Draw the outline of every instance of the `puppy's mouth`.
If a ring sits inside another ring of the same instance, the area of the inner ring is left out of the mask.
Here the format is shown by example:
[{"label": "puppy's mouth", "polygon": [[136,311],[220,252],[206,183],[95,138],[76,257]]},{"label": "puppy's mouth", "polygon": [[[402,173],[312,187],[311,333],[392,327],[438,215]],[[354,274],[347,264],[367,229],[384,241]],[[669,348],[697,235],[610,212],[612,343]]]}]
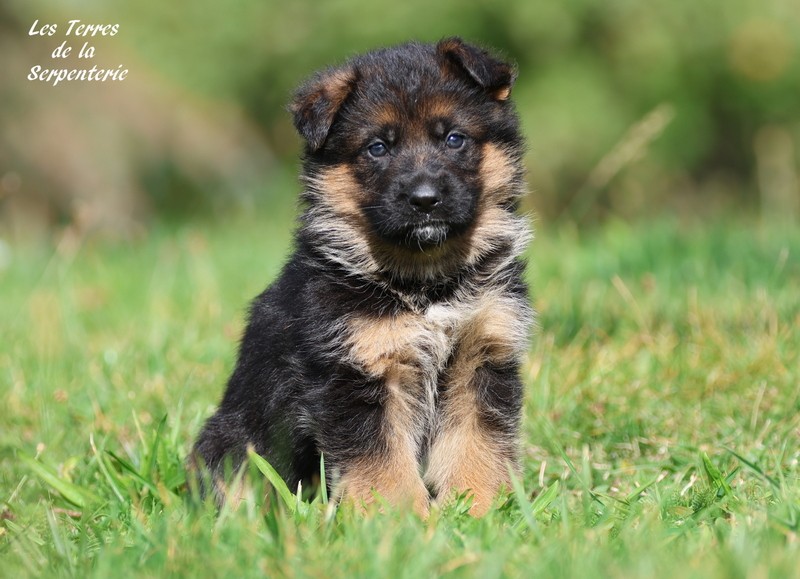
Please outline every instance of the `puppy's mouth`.
[{"label": "puppy's mouth", "polygon": [[413,253],[430,253],[437,256],[441,254],[437,251],[433,251],[444,247],[468,230],[469,223],[456,220],[436,218],[429,215],[394,220],[379,214],[366,213],[371,223],[373,233],[384,242]]},{"label": "puppy's mouth", "polygon": [[444,245],[448,238],[452,232],[452,228],[446,223],[442,221],[429,221],[425,223],[418,223],[405,227],[403,233],[397,239],[403,246],[414,251],[423,251]]},{"label": "puppy's mouth", "polygon": [[407,236],[412,247],[417,246],[421,249],[442,245],[446,240],[450,229],[448,225],[442,222],[433,222],[413,226],[409,228]]}]

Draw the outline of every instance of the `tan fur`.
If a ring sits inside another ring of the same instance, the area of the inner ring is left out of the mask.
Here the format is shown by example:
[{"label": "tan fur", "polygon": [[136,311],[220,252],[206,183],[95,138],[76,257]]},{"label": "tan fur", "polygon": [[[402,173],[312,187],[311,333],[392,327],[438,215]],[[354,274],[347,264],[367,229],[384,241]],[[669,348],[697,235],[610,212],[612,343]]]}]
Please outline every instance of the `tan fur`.
[{"label": "tan fur", "polygon": [[430,307],[425,317],[446,332],[457,351],[453,363],[474,360],[477,367],[487,362],[502,363],[509,361],[521,355],[527,347],[527,330],[530,320],[530,312],[527,304],[505,294],[502,287],[489,287],[485,291],[474,296],[461,296],[449,302]]},{"label": "tan fur", "polygon": [[524,194],[524,188],[518,182],[515,172],[515,164],[509,153],[499,146],[492,143],[488,143],[483,146],[481,168],[480,172],[483,179],[483,193],[480,198],[476,218],[470,230],[463,240],[458,240],[462,253],[461,258],[467,263],[474,263],[502,243],[512,243],[512,249],[509,253],[509,258],[514,259],[522,252],[530,240],[530,233],[527,222],[522,218],[510,212],[505,206]]},{"label": "tan fur", "polygon": [[366,222],[358,202],[364,201],[364,193],[347,165],[338,165],[326,169],[316,180],[320,191],[324,192],[323,201],[338,213],[349,218],[362,227],[366,227]]},{"label": "tan fur", "polygon": [[355,79],[355,71],[349,68],[335,70],[326,76],[323,85],[323,89],[327,98],[329,98],[335,105],[335,109],[339,108],[352,89],[352,85]]},{"label": "tan fur", "polygon": [[452,345],[442,328],[436,326],[419,314],[406,313],[398,315],[370,316],[352,318],[347,325],[346,358],[372,376],[383,380],[387,388],[386,417],[391,426],[390,436],[405,438],[416,455],[423,438],[425,424],[430,423],[435,409],[436,377],[446,361]]},{"label": "tan fur", "polygon": [[340,480],[336,493],[342,500],[354,502],[358,507],[365,508],[376,500],[373,493],[377,493],[393,506],[411,506],[419,516],[425,516],[428,511],[429,494],[418,472],[416,456],[410,453],[401,443],[389,449],[387,455],[382,455],[367,459],[363,458],[356,463],[350,464]]},{"label": "tan fur", "polygon": [[510,96],[511,92],[511,86],[504,86],[494,91],[492,95],[495,99],[499,101],[503,101],[507,100]]},{"label": "tan fur", "polygon": [[307,140],[308,145],[311,150],[317,150],[324,144],[326,133],[333,121],[336,113],[352,89],[356,76],[353,67],[343,67],[317,76],[314,81],[302,88],[290,105],[290,109],[294,115],[295,125]]},{"label": "tan fur", "polygon": [[511,361],[521,355],[527,346],[527,323],[526,308],[516,301],[497,293],[487,292],[477,302],[470,305],[468,317],[463,321],[456,336],[458,342],[456,356],[451,366],[450,374],[466,382],[472,379],[472,373],[478,368],[488,363],[501,364]]},{"label": "tan fur", "polygon": [[457,351],[451,370],[456,363],[463,366],[471,365],[474,369],[488,362],[497,363],[509,362],[522,354],[527,346],[527,330],[530,314],[527,305],[506,295],[499,287],[471,297],[465,296],[444,304],[430,307],[424,315],[409,312],[397,315],[363,316],[351,319],[347,324],[346,357],[376,378],[396,378],[400,383],[421,379],[419,373],[437,372],[455,347]]},{"label": "tan fur", "polygon": [[498,271],[521,254],[531,238],[530,231],[525,220],[497,206],[490,206],[485,208],[479,208],[479,212],[465,242],[463,260],[467,263],[472,264],[478,262],[482,257],[503,244],[511,244],[512,250],[507,254],[508,260],[498,265]]},{"label": "tan fur", "polygon": [[483,147],[480,173],[483,180],[483,187],[485,195],[481,197],[481,203],[485,206],[498,203],[504,203],[510,200],[515,195],[515,180],[517,176],[513,160],[500,146],[492,143],[486,143]]},{"label": "tan fur", "polygon": [[455,494],[468,493],[474,499],[469,512],[477,517],[485,514],[501,488],[509,486],[507,470],[508,442],[487,435],[482,429],[478,421],[477,408],[473,395],[465,387],[450,392],[443,404],[444,417],[441,434],[435,439],[428,456],[428,466],[425,476],[426,482],[434,488],[441,500],[450,500]]},{"label": "tan fur", "polygon": [[476,370],[488,362],[501,362],[518,354],[525,344],[521,337],[514,335],[513,329],[519,326],[519,312],[516,316],[501,303],[496,310],[497,317],[493,319],[489,301],[483,303],[462,330],[460,344],[450,370],[444,398],[441,402],[441,420],[429,452],[426,482],[436,490],[440,499],[447,501],[457,494],[466,493],[472,497],[471,515],[478,516],[485,514],[500,489],[509,486],[508,471],[510,459],[514,454],[514,442],[487,432],[480,424],[476,385],[474,381]]},{"label": "tan fur", "polygon": [[355,78],[355,71],[350,68],[336,69],[324,75],[314,87],[314,90],[301,99],[292,102],[289,108],[294,113],[301,112],[312,103],[323,97],[328,101],[328,114],[332,117],[335,112],[339,108],[350,92]]},{"label": "tan fur", "polygon": [[374,110],[371,115],[371,122],[376,126],[396,126],[402,124],[402,115],[393,107],[389,105],[383,105],[383,106]]},{"label": "tan fur", "polygon": [[349,357],[361,366],[370,374],[376,377],[384,377],[390,371],[400,379],[406,374],[409,379],[412,375],[408,373],[414,370],[410,367],[416,360],[416,351],[422,336],[426,331],[424,320],[412,314],[388,315],[380,317],[361,317],[350,320],[348,333]]},{"label": "tan fur", "polygon": [[422,116],[428,119],[439,119],[448,118],[452,115],[454,108],[454,104],[451,98],[441,97],[439,98],[432,98],[423,104]]},{"label": "tan fur", "polygon": [[470,512],[477,517],[485,514],[500,489],[509,486],[508,473],[510,458],[514,453],[513,442],[486,431],[480,425],[475,383],[471,382],[476,369],[474,365],[476,358],[467,355],[459,358],[456,362],[451,375],[452,379],[441,403],[441,417],[438,431],[435,435],[429,451],[425,481],[435,489],[440,500],[449,501],[454,495],[466,492],[474,498]]}]

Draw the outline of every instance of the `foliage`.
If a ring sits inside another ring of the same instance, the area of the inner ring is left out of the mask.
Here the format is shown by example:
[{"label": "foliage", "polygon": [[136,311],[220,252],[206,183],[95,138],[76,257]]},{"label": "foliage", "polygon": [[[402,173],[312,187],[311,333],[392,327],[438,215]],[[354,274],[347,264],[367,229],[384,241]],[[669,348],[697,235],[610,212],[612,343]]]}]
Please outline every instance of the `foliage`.
[{"label": "foliage", "polygon": [[[178,101],[153,102],[150,119],[131,116],[137,126],[164,125],[163,111],[203,104],[199,110],[220,111],[237,106],[292,175],[300,146],[285,108],[294,87],[315,69],[336,63],[359,51],[412,39],[431,41],[454,34],[498,49],[519,64],[520,75],[514,94],[530,146],[528,159],[530,187],[537,193],[533,203],[540,214],[600,218],[611,216],[652,216],[667,210],[686,214],[715,214],[719,206],[755,208],[798,218],[797,172],[800,135],[800,13],[792,1],[702,0],[524,2],[519,0],[371,2],[246,0],[223,7],[207,0],[171,3],[147,1],[123,4],[83,3],[81,12],[91,12],[93,20],[120,22],[120,33],[107,49],[134,68],[127,90],[146,102],[155,87],[182,94]],[[154,152],[148,166],[135,165],[133,178],[158,208],[191,212],[202,198],[237,198],[233,193],[253,195],[253,185],[240,183],[253,161],[234,166],[228,180],[197,180],[198,167],[182,167],[192,139],[175,151],[146,143]],[[9,9],[22,31],[34,17],[77,17],[69,1],[54,9],[15,1]],[[213,128],[199,138],[215,140],[221,158],[240,153],[235,144],[252,140],[250,133],[219,134],[220,118],[206,114]],[[38,92],[36,101],[45,111],[62,103]],[[102,135],[85,123],[75,129],[91,140]],[[103,113],[112,124],[124,125],[127,120]],[[132,127],[128,132],[144,143],[148,137]],[[147,157],[147,150],[120,153]],[[22,48],[30,50],[30,40],[20,40]],[[31,96],[15,96],[22,104]],[[214,164],[204,157],[199,166]]]},{"label": "foliage", "polygon": [[[356,52],[409,39],[432,41],[455,33],[499,50],[517,62],[521,73],[514,94],[530,144],[529,176],[539,212],[572,211],[571,199],[586,185],[599,188],[591,214],[651,215],[654,208],[679,207],[673,197],[692,202],[691,208],[707,208],[710,201],[756,205],[758,162],[756,140],[765,128],[778,127],[793,140],[795,175],[800,138],[800,48],[800,17],[790,1],[774,0],[767,2],[692,0],[646,2],[612,1],[525,2],[517,0],[466,3],[450,0],[443,2],[358,3],[346,0],[337,2],[245,2],[226,14],[225,26],[219,23],[212,5],[154,4],[139,12],[149,25],[136,30],[149,40],[139,45],[183,82],[242,102],[263,127],[274,149],[292,163],[297,150],[284,106],[297,82],[317,68],[335,63]],[[593,170],[626,136],[626,132],[661,105],[670,111],[664,127],[636,148],[633,158],[605,182],[587,183]],[[188,20],[192,23],[155,38],[150,27]],[[204,67],[186,66],[188,58],[210,63]]]}]

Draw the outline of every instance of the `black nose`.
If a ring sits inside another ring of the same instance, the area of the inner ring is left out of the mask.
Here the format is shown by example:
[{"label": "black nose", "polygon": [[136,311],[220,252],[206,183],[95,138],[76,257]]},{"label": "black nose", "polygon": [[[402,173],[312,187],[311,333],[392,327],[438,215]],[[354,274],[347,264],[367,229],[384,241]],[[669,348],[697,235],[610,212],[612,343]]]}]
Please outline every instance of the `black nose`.
[{"label": "black nose", "polygon": [[427,213],[433,210],[433,208],[441,202],[441,196],[438,190],[429,184],[425,183],[418,186],[409,194],[408,202],[419,211]]}]

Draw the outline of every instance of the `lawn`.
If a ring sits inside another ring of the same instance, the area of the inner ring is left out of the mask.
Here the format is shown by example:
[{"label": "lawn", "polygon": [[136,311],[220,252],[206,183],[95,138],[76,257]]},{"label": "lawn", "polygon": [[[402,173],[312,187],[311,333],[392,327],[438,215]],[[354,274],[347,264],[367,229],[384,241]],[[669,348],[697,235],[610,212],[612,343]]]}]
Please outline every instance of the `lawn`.
[{"label": "lawn", "polygon": [[0,272],[0,386],[0,576],[363,576],[765,577],[800,577],[800,231],[738,218],[691,226],[668,220],[636,224],[613,222],[587,232],[568,224],[551,229],[542,223],[530,251],[529,275],[539,323],[523,376],[527,389],[523,435],[523,478],[485,519],[470,519],[465,501],[434,510],[427,522],[395,510],[365,517],[317,497],[300,500],[272,490],[253,459],[253,488],[238,511],[188,501],[182,462],[196,432],[213,409],[231,368],[247,302],[276,276],[290,244],[291,213],[283,213],[222,218],[216,222],[157,226],[137,242],[106,242],[63,235],[50,244],[32,242],[11,248],[10,261]]}]

